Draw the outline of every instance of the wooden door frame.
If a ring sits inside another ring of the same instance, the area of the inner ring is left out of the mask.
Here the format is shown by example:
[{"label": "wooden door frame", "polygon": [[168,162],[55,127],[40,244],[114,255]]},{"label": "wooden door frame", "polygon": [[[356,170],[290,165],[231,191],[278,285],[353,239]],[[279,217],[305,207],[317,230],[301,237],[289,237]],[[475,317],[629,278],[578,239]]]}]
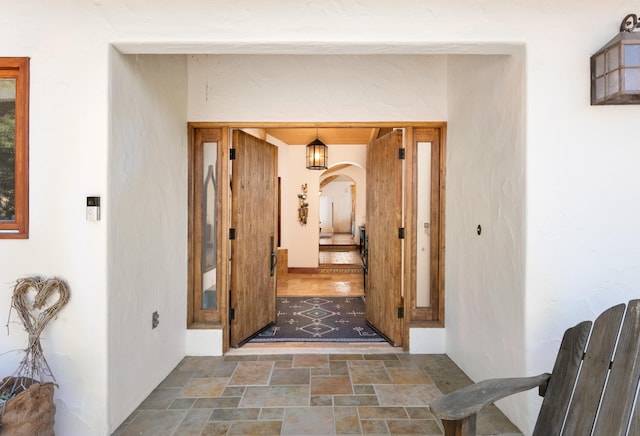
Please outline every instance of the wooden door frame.
[{"label": "wooden door frame", "polygon": [[[445,312],[444,308],[445,286],[444,274],[445,268],[445,226],[446,122],[422,122],[408,121],[401,122],[188,122],[188,128],[191,147],[194,136],[193,132],[198,129],[221,129],[222,134],[220,143],[224,145],[225,152],[227,156],[230,140],[230,130],[235,129],[251,129],[262,139],[266,139],[266,129],[275,128],[328,128],[369,127],[377,129],[377,132],[387,132],[393,129],[405,129],[404,139],[406,152],[405,179],[403,190],[405,201],[405,231],[403,280],[405,285],[403,291],[405,316],[403,346],[407,352],[409,348],[409,331],[411,327],[419,327],[440,328],[444,327]],[[417,183],[414,177],[416,169],[414,147],[414,129],[434,129],[439,137],[440,144],[439,193],[438,216],[440,220],[438,264],[438,310],[433,320],[412,319],[411,307],[416,284],[415,239],[415,223]],[[192,288],[192,278],[190,273],[189,278],[189,289],[188,328],[222,328],[223,354],[229,350],[229,339],[228,298],[221,292],[220,304],[221,316],[220,325],[211,325],[193,321],[192,307],[193,303]],[[230,225],[230,207],[223,207],[219,214],[221,229],[228,229]],[[222,166],[224,176],[220,182],[229,187],[229,171],[230,161],[225,159]],[[228,286],[228,262],[221,262],[222,286]],[[229,197],[228,190],[224,190],[222,204],[227,204]],[[189,206],[191,211],[193,198],[190,197]],[[223,249],[222,255],[228,255],[227,249]],[[189,263],[193,262],[190,255]],[[228,247],[224,242],[223,247]],[[189,244],[191,250],[191,238]]]}]

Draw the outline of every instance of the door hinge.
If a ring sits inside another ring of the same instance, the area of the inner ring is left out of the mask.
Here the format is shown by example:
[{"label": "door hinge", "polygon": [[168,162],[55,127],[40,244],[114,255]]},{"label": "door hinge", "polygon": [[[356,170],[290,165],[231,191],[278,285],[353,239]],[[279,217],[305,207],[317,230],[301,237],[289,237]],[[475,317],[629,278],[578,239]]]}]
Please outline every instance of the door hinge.
[{"label": "door hinge", "polygon": [[236,149],[234,148],[232,148],[228,151],[230,152],[229,157],[230,160],[235,160],[236,158]]},{"label": "door hinge", "polygon": [[235,309],[233,308],[229,308],[229,320],[234,320],[235,318]]},{"label": "door hinge", "polygon": [[401,227],[402,228],[398,228],[398,238],[400,239],[404,239],[405,237],[405,228]]},{"label": "door hinge", "polygon": [[404,307],[398,307],[397,310],[397,317],[400,319],[404,318]]},{"label": "door hinge", "polygon": [[230,228],[229,231],[229,240],[235,240],[236,238],[236,229],[234,228]]},{"label": "door hinge", "polygon": [[399,148],[398,151],[398,159],[400,160],[404,160],[405,158],[405,148]]}]

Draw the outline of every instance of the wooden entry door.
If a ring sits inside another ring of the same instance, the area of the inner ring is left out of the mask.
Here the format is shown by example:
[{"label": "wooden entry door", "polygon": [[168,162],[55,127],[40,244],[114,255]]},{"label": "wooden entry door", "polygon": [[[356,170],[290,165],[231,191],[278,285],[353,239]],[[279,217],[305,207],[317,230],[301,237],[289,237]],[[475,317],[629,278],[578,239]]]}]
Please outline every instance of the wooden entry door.
[{"label": "wooden entry door", "polygon": [[238,347],[257,333],[276,321],[276,279],[275,274],[277,234],[277,149],[274,145],[235,129],[232,141],[235,156],[232,160],[231,188],[232,192],[231,224],[233,228],[231,238],[231,277],[230,306],[230,346]]},{"label": "wooden entry door", "polygon": [[367,151],[366,208],[366,230],[368,241],[368,256],[366,286],[366,303],[365,312],[366,320],[395,346],[401,346],[403,337],[402,300],[402,241],[399,237],[399,230],[402,226],[402,162],[398,153],[402,146],[402,130],[395,130],[369,144]]}]

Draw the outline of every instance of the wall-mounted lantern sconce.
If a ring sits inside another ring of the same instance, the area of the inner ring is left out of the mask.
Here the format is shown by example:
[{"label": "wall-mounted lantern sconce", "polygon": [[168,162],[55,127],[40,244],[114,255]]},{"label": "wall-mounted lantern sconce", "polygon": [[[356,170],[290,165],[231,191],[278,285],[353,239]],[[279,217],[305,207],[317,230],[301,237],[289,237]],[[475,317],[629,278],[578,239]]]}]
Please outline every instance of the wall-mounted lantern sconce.
[{"label": "wall-mounted lantern sconce", "polygon": [[307,197],[307,185],[306,183],[301,186],[301,193],[297,195],[299,200],[298,217],[299,224],[303,226],[307,224],[308,213],[308,209],[309,203],[306,201]]},{"label": "wall-mounted lantern sconce", "polygon": [[629,14],[622,21],[619,34],[591,57],[591,105],[609,105],[640,104],[640,26],[637,14]]}]

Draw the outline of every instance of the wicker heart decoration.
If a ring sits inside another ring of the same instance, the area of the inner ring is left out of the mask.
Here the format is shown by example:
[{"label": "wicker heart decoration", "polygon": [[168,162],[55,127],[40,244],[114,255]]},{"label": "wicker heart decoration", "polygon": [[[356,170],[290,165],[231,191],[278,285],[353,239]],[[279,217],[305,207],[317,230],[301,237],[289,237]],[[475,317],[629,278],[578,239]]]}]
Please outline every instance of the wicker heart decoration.
[{"label": "wicker heart decoration", "polygon": [[19,280],[14,290],[13,299],[13,306],[17,311],[26,329],[29,333],[31,337],[37,337],[42,331],[49,321],[66,305],[69,300],[69,291],[65,282],[56,278],[52,278],[44,280],[38,277],[28,277]]}]

